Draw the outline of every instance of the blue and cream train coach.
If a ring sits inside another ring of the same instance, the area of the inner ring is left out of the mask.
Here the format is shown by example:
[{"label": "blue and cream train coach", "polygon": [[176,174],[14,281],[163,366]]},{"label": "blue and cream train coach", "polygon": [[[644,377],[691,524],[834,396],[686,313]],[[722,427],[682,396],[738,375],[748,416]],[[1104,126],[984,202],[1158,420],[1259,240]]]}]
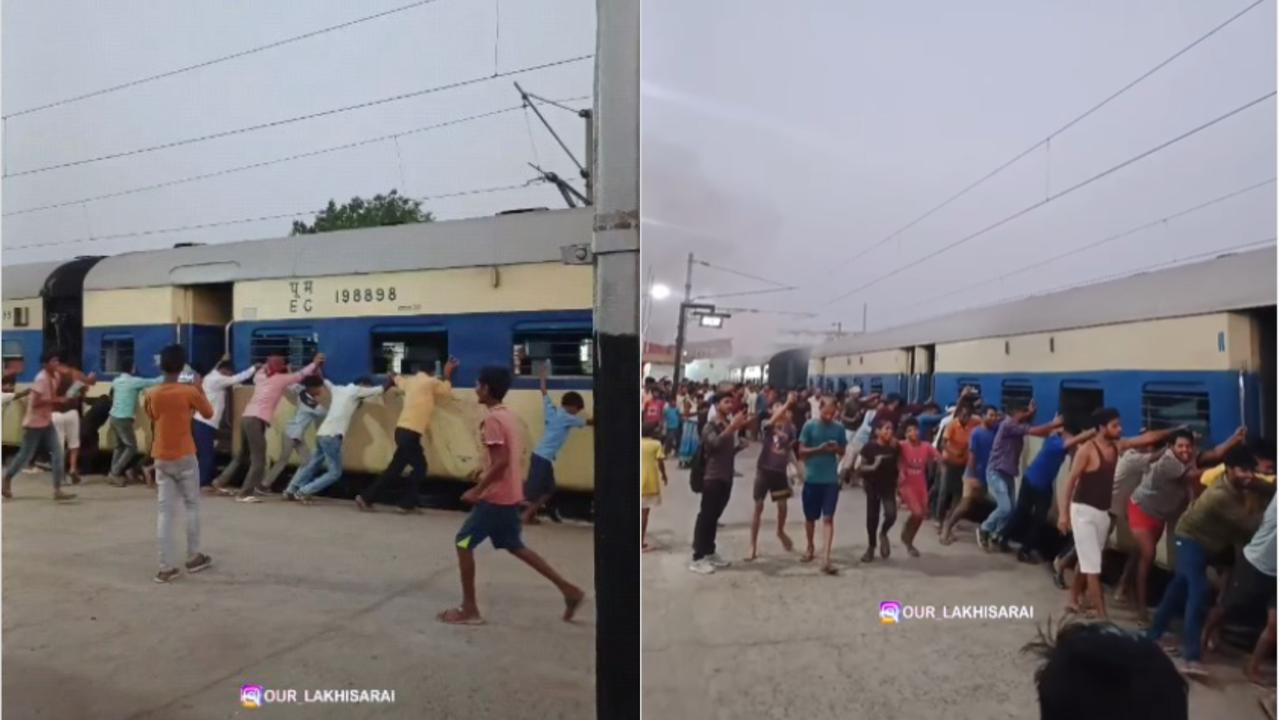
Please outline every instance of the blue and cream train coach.
[{"label": "blue and cream train coach", "polygon": [[[536,372],[549,362],[553,400],[571,389],[583,394],[591,411],[593,267],[563,262],[565,247],[591,243],[591,211],[582,209],[508,214],[487,218],[395,226],[132,253],[105,258],[93,265],[83,280],[83,366],[107,379],[134,366],[142,376],[155,375],[158,350],[175,340],[187,346],[195,369],[207,372],[226,351],[238,367],[283,353],[294,367],[306,364],[318,351],[327,354],[326,375],[336,383],[425,363],[440,366],[452,354],[464,363],[455,376],[454,402],[442,404],[426,448],[432,474],[462,479],[475,468],[479,451],[475,438],[479,410],[472,389],[480,366],[495,365],[511,368],[516,380],[506,402],[525,421],[530,444],[542,433],[542,409]],[[401,401],[393,394],[364,404],[344,443],[348,471],[379,472],[392,454],[392,434]],[[590,430],[574,433],[557,462],[557,475],[566,489],[590,492],[593,486]],[[252,388],[236,388],[234,406],[241,409]],[[294,410],[286,401],[276,415],[279,426]],[[270,455],[278,452],[279,438],[269,434]],[[7,292],[5,341],[9,340]]]}]

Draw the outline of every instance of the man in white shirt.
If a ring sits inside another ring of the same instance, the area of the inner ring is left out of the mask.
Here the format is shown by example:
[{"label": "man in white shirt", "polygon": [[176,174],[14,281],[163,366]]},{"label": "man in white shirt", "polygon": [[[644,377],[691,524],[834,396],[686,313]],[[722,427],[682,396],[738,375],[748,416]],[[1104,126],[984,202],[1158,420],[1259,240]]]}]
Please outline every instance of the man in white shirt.
[{"label": "man in white shirt", "polygon": [[221,423],[229,389],[250,379],[261,365],[256,363],[240,373],[234,373],[234,368],[229,355],[224,354],[216,366],[214,371],[203,379],[202,390],[213,408],[213,415],[208,419],[196,413],[193,423],[193,437],[196,445],[199,470],[199,482],[201,487],[209,487],[215,476],[216,452],[216,441],[218,429]]},{"label": "man in white shirt", "polygon": [[[324,384],[330,394],[330,405],[326,416],[316,432],[317,450],[305,465],[298,470],[284,492],[283,499],[287,501],[297,500],[306,504],[314,496],[338,481],[342,476],[343,467],[342,452],[343,440],[355,412],[363,401],[377,396],[395,386],[395,375],[390,373],[384,386],[375,386],[370,377],[363,377],[350,384],[338,386],[325,379]],[[315,478],[323,466],[325,473]]]}]

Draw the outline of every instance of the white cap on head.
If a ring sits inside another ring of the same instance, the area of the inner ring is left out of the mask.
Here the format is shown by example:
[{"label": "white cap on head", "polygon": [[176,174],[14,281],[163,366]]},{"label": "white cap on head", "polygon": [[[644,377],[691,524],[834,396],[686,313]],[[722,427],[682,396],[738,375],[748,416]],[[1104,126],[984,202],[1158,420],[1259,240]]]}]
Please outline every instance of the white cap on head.
[{"label": "white cap on head", "polygon": [[850,394],[857,395],[861,394],[862,390],[860,386],[854,385],[849,390]]}]

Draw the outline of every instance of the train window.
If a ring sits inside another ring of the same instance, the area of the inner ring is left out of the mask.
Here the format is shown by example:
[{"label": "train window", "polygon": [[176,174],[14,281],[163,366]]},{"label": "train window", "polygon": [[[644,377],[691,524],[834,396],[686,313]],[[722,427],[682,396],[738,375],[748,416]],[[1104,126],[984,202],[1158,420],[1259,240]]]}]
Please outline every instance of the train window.
[{"label": "train window", "polygon": [[1002,382],[1001,393],[1001,408],[1007,411],[1011,408],[1025,408],[1033,397],[1033,389],[1029,382],[1017,380],[1007,380]]},{"label": "train window", "polygon": [[22,344],[20,340],[5,339],[0,344],[2,347],[2,356],[4,360],[15,359],[21,359],[24,357]]},{"label": "train window", "polygon": [[101,350],[101,371],[108,373],[132,372],[134,364],[134,340],[131,335],[108,334],[103,336]]},{"label": "train window", "polygon": [[1207,437],[1209,433],[1209,395],[1202,387],[1197,385],[1149,384],[1143,387],[1142,406],[1142,426],[1149,430],[1161,430],[1185,425],[1195,433]]},{"label": "train window", "polygon": [[1104,406],[1104,393],[1101,387],[1083,385],[1064,382],[1061,389],[1059,403],[1059,411],[1063,418],[1066,429],[1070,432],[1080,432],[1090,427],[1092,414],[1098,409]]},{"label": "train window", "polygon": [[972,390],[980,395],[981,391],[981,385],[979,380],[972,378],[959,378],[957,381],[957,397],[960,397],[964,392],[966,388],[972,388]]},{"label": "train window", "polygon": [[29,312],[30,308],[26,307],[15,307],[12,315],[14,327],[28,327],[30,323]]},{"label": "train window", "polygon": [[421,369],[429,369],[439,375],[448,357],[448,333],[441,328],[375,328],[371,332],[373,372],[379,374],[390,372],[401,373],[411,373]]},{"label": "train window", "polygon": [[550,376],[590,376],[593,371],[593,345],[592,330],[589,326],[551,329],[517,329],[513,335],[513,366],[515,374],[521,376],[537,376],[543,363],[550,363]]},{"label": "train window", "polygon": [[874,377],[869,380],[869,386],[870,394],[881,394],[883,391],[883,383],[881,378]]},{"label": "train window", "polygon": [[267,357],[273,355],[283,355],[290,366],[294,368],[302,368],[311,362],[318,351],[318,336],[308,328],[299,329],[278,329],[254,331],[250,339],[250,361],[254,363],[264,362]]}]

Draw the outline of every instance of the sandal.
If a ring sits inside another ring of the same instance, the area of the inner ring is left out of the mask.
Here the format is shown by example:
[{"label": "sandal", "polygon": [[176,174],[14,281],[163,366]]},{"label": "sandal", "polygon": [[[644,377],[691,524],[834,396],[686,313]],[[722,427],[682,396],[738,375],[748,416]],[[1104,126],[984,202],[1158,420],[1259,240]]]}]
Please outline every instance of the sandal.
[{"label": "sandal", "polygon": [[478,615],[472,616],[467,616],[461,608],[451,608],[438,614],[437,619],[442,623],[454,625],[481,625],[485,624],[484,619]]}]

